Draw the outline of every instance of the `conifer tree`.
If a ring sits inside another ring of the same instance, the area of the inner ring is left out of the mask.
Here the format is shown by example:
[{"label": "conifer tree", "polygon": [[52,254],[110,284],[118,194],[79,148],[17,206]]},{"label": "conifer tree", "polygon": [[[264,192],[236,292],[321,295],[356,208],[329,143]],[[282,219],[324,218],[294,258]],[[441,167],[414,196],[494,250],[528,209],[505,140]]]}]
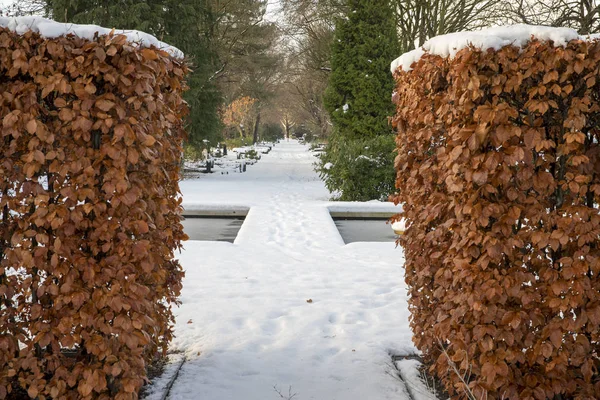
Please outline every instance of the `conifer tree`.
[{"label": "conifer tree", "polygon": [[394,85],[389,69],[390,62],[399,55],[399,48],[394,13],[389,0],[348,0],[345,15],[337,20],[334,41],[332,45],[331,74],[325,96],[325,104],[334,126],[330,141],[321,159],[319,169],[329,190],[337,195],[340,200],[361,201],[386,198],[394,189],[394,176],[393,161],[394,137],[388,121],[394,110],[391,98]]},{"label": "conifer tree", "polygon": [[94,24],[110,28],[129,29],[137,29],[159,37],[163,34],[161,21],[164,16],[164,0],[124,0],[116,2],[100,0],[47,0],[52,19],[57,21],[81,24]]},{"label": "conifer tree", "polygon": [[166,0],[167,5],[165,19],[165,41],[177,47],[185,53],[192,66],[192,73],[187,78],[189,89],[184,96],[190,107],[190,126],[188,127],[189,137],[188,143],[197,149],[203,146],[203,140],[207,140],[214,146],[221,138],[222,126],[218,111],[222,103],[222,94],[216,84],[215,73],[219,68],[217,54],[211,35],[214,22],[214,16],[212,8],[208,0]]}]

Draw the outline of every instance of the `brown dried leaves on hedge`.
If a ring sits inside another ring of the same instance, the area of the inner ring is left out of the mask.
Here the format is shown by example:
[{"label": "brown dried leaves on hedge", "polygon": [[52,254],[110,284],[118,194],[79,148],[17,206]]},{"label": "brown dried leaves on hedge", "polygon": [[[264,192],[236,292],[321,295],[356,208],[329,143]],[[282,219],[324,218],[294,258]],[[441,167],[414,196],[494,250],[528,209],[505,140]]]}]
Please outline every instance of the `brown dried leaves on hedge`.
[{"label": "brown dried leaves on hedge", "polygon": [[600,392],[599,366],[600,274],[600,149],[599,145],[600,101],[600,43],[573,41],[565,48],[533,40],[526,48],[505,47],[498,51],[463,50],[452,60],[426,54],[410,72],[396,71],[397,86],[394,98],[398,110],[393,122],[397,130],[397,202],[403,203],[409,228],[400,240],[406,255],[406,280],[409,286],[411,319],[415,343],[433,363],[433,369],[457,399],[466,393],[457,373],[451,373],[451,363],[468,376],[470,388],[477,398],[544,399],[561,395],[565,398],[594,399]]},{"label": "brown dried leaves on hedge", "polygon": [[182,119],[188,110],[181,96],[187,67],[164,52],[151,48],[141,50],[127,43],[124,36],[104,36],[92,41],[71,37],[48,40],[30,32],[21,36],[0,28],[0,178],[0,399],[8,397],[21,386],[32,399],[134,399],[145,378],[145,366],[172,339],[172,304],[177,303],[183,272],[173,255],[185,238],[180,221],[181,210],[178,181],[184,131]]}]

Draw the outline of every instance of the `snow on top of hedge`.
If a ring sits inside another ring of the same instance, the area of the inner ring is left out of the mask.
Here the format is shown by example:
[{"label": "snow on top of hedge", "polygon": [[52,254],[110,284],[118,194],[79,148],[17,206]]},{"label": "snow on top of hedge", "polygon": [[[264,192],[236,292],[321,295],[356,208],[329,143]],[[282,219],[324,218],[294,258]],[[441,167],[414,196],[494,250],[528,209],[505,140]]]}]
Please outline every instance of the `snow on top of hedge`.
[{"label": "snow on top of hedge", "polygon": [[426,41],[422,47],[406,53],[392,62],[391,67],[392,74],[401,66],[404,71],[410,71],[413,63],[418,61],[426,53],[452,58],[461,50],[472,44],[476,48],[487,50],[491,48],[497,50],[508,45],[523,47],[529,42],[532,36],[542,41],[553,41],[556,46],[564,46],[570,41],[575,39],[590,40],[599,38],[599,35],[580,36],[576,31],[570,28],[560,28],[520,24],[515,25],[489,28],[478,31],[466,32],[460,32],[437,36]]},{"label": "snow on top of hedge", "polygon": [[[61,23],[48,19],[37,16],[26,16],[24,17],[0,17],[0,27],[6,28],[20,35],[30,31],[40,34],[42,37],[50,39],[71,34],[80,38],[93,40],[96,33],[99,36],[111,34],[112,29],[105,28],[95,25],[81,25],[69,23]],[[160,41],[150,34],[135,30],[115,30],[115,33],[125,35],[129,43],[143,47],[147,47],[154,46],[169,53],[173,57],[181,59],[184,58],[183,52],[176,48]]]}]

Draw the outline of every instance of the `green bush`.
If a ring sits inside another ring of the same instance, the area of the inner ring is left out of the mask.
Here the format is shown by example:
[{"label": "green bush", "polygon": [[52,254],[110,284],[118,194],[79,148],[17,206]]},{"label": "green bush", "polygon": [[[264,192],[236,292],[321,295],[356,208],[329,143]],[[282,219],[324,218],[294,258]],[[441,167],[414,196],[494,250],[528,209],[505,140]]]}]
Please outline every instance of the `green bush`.
[{"label": "green bush", "polygon": [[189,143],[184,144],[184,160],[195,161],[201,160],[202,158],[202,149],[199,147]]},{"label": "green bush", "polygon": [[237,137],[237,138],[226,139],[224,142],[228,149],[232,149],[234,148],[248,146],[252,145],[252,140],[250,139]]},{"label": "green bush", "polygon": [[340,140],[337,136],[332,138],[321,155],[317,166],[317,170],[325,182],[326,186],[334,195],[334,200],[349,201],[366,201],[375,199],[386,201],[389,195],[394,192],[395,173],[394,168],[394,135],[387,135],[372,138],[349,141]]},{"label": "green bush", "polygon": [[259,155],[257,151],[253,149],[251,149],[245,153],[245,158],[250,159],[259,159]]}]

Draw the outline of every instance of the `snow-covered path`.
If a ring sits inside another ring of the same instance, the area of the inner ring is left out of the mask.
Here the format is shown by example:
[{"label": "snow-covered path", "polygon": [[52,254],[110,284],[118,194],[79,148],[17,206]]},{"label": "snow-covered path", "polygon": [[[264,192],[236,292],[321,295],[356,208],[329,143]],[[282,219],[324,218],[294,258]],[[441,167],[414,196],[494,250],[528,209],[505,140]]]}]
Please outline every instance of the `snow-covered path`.
[{"label": "snow-covered path", "polygon": [[[392,243],[357,243],[345,245],[329,215],[328,193],[312,166],[315,160],[306,147],[295,142],[280,143],[244,174],[213,175],[181,183],[185,206],[220,206],[243,205],[251,208],[235,243],[188,241],[180,258],[186,272],[181,307],[176,310],[176,337],[172,347],[186,353],[187,359],[171,391],[171,400],[257,400],[280,399],[277,389],[286,397],[291,394],[295,400],[351,400],[408,399],[404,383],[398,378],[389,354],[411,354],[415,352],[411,339],[402,266],[402,251]],[[368,202],[362,208],[379,206]]]}]

